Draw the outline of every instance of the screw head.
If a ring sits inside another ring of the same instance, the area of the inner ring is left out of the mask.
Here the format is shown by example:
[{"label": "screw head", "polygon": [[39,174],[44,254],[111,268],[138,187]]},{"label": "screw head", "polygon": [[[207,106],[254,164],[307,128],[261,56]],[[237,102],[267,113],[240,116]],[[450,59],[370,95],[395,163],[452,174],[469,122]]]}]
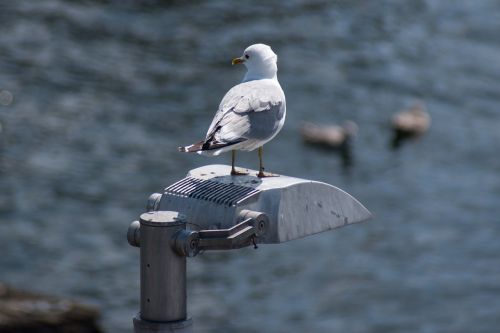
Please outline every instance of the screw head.
[{"label": "screw head", "polygon": [[265,227],[265,223],[264,221],[260,221],[259,224],[259,230],[262,231]]}]

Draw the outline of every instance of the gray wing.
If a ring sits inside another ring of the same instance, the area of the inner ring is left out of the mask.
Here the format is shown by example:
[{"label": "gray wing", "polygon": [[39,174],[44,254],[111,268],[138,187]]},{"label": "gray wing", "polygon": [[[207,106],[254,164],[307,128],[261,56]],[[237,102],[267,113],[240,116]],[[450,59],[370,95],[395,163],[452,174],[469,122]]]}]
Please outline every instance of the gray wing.
[{"label": "gray wing", "polygon": [[221,102],[218,110],[207,133],[206,141],[212,141],[224,144],[229,144],[243,141],[249,139],[265,139],[274,135],[285,112],[285,96],[279,84],[275,81],[256,80],[242,83],[232,88],[224,97]]}]

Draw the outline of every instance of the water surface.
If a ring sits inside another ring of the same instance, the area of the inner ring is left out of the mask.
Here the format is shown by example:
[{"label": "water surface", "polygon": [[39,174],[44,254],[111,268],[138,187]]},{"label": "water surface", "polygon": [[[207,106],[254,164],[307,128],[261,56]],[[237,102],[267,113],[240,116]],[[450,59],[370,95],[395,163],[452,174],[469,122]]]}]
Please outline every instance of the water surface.
[{"label": "water surface", "polygon": [[[228,154],[213,159],[177,153],[176,148],[203,137],[223,94],[243,76],[243,68],[231,67],[229,61],[254,41],[270,44],[279,56],[279,78],[287,97],[287,121],[282,131],[265,149],[265,163],[270,171],[332,183],[354,195],[375,214],[372,221],[282,245],[208,254],[189,260],[189,311],[199,332],[497,332],[500,325],[500,205],[500,129],[500,38],[500,5],[494,0],[468,1],[287,1],[248,2],[106,1],[19,0],[0,3],[0,88],[14,97],[0,105],[0,280],[16,286],[82,300],[101,307],[105,332],[131,332],[131,319],[138,309],[138,251],[126,244],[126,228],[144,209],[147,196],[183,177],[188,170],[209,163],[229,163]],[[302,121],[337,123],[351,118],[361,127],[354,145],[355,165],[346,173],[338,156],[303,145],[297,131]],[[389,149],[390,133],[387,123],[394,112],[420,99],[425,101],[434,123],[427,135],[395,152]],[[257,153],[239,154],[238,165],[257,168]]]}]

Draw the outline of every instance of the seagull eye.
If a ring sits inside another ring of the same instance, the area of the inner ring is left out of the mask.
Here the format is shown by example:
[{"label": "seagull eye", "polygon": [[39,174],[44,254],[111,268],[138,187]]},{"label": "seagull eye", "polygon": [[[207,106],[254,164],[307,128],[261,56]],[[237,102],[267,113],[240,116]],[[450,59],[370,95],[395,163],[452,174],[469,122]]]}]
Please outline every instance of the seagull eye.
[{"label": "seagull eye", "polygon": [[249,55],[247,54],[245,54],[245,58],[248,59],[249,59]]}]

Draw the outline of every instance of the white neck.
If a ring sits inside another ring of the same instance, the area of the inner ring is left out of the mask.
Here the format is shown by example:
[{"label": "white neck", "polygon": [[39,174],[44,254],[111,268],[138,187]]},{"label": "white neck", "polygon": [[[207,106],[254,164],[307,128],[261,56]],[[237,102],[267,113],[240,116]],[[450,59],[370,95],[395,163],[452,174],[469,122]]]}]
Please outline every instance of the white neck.
[{"label": "white neck", "polygon": [[270,59],[269,61],[264,62],[257,65],[253,64],[247,67],[247,72],[244,77],[242,82],[245,82],[253,80],[268,79],[272,79],[277,80],[277,65],[275,59]]},{"label": "white neck", "polygon": [[277,80],[277,76],[276,72],[274,75],[263,75],[260,73],[256,73],[248,71],[245,75],[242,81],[243,82],[251,81],[253,80],[270,79]]}]

